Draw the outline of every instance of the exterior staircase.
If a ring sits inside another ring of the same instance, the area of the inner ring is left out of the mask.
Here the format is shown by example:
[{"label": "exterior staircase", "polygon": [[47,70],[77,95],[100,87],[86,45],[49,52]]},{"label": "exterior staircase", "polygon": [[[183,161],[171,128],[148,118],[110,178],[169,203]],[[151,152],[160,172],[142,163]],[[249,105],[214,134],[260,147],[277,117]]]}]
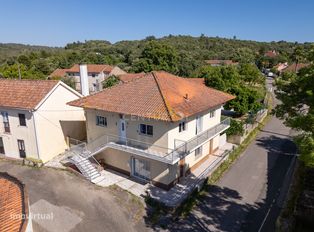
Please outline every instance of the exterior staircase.
[{"label": "exterior staircase", "polygon": [[75,155],[69,158],[70,161],[74,164],[75,164],[78,169],[79,169],[83,176],[87,178],[88,180],[93,181],[97,178],[101,176],[100,172],[96,169],[87,157],[89,156],[86,154],[84,154],[88,151],[84,151],[83,153],[79,155]]}]

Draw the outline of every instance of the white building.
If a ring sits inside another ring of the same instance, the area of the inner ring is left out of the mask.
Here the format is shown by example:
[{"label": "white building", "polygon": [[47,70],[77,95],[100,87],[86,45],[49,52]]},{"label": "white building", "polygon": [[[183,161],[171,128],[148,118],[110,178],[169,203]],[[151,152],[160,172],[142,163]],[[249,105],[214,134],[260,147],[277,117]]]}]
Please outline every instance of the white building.
[{"label": "white building", "polygon": [[104,64],[91,64],[81,65],[75,64],[69,69],[57,69],[52,73],[48,76],[51,78],[58,77],[64,77],[72,79],[75,83],[75,89],[80,92],[82,93],[83,92],[82,87],[82,79],[84,79],[84,77],[82,77],[82,66],[85,73],[86,71],[87,73],[88,85],[88,92],[90,93],[94,93],[102,90],[102,82],[108,77],[113,75],[117,76],[119,75],[126,74],[126,72],[121,69],[117,66],[113,66]]},{"label": "white building", "polygon": [[44,162],[48,161],[55,156],[63,152],[68,148],[67,141],[67,137],[72,137],[78,139],[84,139],[86,134],[84,129],[85,125],[85,117],[82,109],[70,106],[65,103],[78,99],[83,96],[62,82],[58,81],[30,80],[16,80],[0,79],[0,154],[12,158],[22,158],[29,157],[42,160]]}]

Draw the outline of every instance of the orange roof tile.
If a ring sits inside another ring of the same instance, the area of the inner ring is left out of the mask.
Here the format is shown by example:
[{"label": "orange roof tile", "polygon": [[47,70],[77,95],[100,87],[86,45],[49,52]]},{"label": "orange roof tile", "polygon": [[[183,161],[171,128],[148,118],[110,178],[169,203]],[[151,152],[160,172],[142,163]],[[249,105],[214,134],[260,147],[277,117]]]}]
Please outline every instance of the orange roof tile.
[{"label": "orange roof tile", "polygon": [[206,85],[205,84],[205,79],[203,78],[188,78],[186,79],[195,83],[202,84]]},{"label": "orange roof tile", "polygon": [[105,111],[137,116],[167,121],[178,121],[185,117],[188,117],[222,104],[234,98],[234,96],[205,86],[187,79],[179,77],[163,71],[146,73],[142,78],[106,89],[96,94],[68,103],[69,105],[92,109],[104,110]]},{"label": "orange roof tile", "polygon": [[28,200],[26,192],[23,184],[17,179],[11,176],[6,173],[0,173],[0,232],[24,232],[27,226],[28,206]]},{"label": "orange roof tile", "polygon": [[70,69],[57,69],[55,70],[48,76],[53,77],[63,77],[68,73],[66,72]]},{"label": "orange roof tile", "polygon": [[17,108],[31,110],[35,108],[40,102],[59,82],[55,80],[27,80],[5,79],[0,79],[0,106],[2,107]]},{"label": "orange roof tile", "polygon": [[290,65],[281,71],[286,72],[297,72],[301,69],[306,67],[310,65],[311,64],[301,63],[297,63],[299,64],[294,63]]},{"label": "orange roof tile", "polygon": [[[113,70],[114,67],[109,65],[103,64],[87,64],[87,68],[88,72],[94,73],[98,73],[102,72],[109,73]],[[80,72],[80,68],[79,64],[76,64],[71,67],[71,68],[66,71],[69,72],[76,72],[74,73]]]},{"label": "orange roof tile", "polygon": [[128,74],[123,74],[118,76],[119,80],[124,83],[129,82],[142,77],[146,74],[144,73],[126,73]]}]

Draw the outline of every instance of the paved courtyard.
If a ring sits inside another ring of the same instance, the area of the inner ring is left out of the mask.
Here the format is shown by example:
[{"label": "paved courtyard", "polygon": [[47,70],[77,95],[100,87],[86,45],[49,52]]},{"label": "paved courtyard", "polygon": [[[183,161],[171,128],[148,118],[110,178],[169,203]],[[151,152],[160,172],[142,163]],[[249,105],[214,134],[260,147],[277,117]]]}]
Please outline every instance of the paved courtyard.
[{"label": "paved courtyard", "polygon": [[[146,213],[143,204],[130,194],[118,188],[111,187],[107,188],[99,187],[80,177],[66,171],[44,168],[38,169],[22,166],[8,161],[0,160],[0,172],[7,172],[21,180],[26,186],[29,196],[31,212],[34,216],[33,221],[33,226],[34,232],[57,232],[80,231],[84,232],[89,231],[146,231],[150,229],[145,226],[144,218]],[[41,214],[44,218],[37,216]]]}]

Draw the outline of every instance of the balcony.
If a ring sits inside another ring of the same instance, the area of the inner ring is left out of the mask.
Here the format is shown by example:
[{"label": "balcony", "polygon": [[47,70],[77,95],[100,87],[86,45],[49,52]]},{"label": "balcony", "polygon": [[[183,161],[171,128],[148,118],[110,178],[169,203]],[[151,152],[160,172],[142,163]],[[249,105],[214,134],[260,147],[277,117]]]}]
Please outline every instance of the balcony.
[{"label": "balcony", "polygon": [[154,160],[170,164],[174,164],[187,155],[196,148],[222,132],[229,128],[231,119],[227,118],[217,125],[197,135],[191,139],[187,141],[181,141],[179,145],[175,149],[171,149],[166,147],[159,146],[127,138],[122,139],[118,136],[110,135],[104,135],[89,143],[83,143],[72,148],[71,148],[69,152],[78,153],[87,158],[95,155],[109,148],[123,151],[140,156]]}]

